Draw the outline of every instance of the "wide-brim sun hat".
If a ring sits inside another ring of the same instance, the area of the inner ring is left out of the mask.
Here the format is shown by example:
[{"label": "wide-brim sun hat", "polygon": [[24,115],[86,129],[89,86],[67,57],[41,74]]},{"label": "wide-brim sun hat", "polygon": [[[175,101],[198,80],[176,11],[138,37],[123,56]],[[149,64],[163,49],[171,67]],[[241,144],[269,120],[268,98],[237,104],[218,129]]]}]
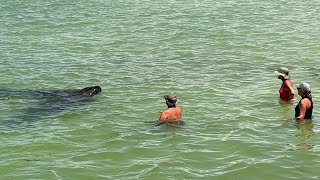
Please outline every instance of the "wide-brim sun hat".
[{"label": "wide-brim sun hat", "polygon": [[278,76],[281,76],[285,79],[290,79],[291,77],[289,74],[289,69],[285,67],[282,67],[280,68],[276,71],[273,72]]}]

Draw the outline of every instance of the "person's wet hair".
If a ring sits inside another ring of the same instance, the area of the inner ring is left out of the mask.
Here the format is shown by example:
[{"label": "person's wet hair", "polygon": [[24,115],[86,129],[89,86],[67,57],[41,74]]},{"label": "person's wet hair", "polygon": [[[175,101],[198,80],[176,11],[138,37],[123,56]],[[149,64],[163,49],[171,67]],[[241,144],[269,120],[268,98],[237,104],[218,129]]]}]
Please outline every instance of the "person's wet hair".
[{"label": "person's wet hair", "polygon": [[166,101],[167,106],[168,104],[168,107],[175,107],[176,105],[177,100],[177,96],[174,94],[167,94],[163,96],[165,97],[164,98]]}]

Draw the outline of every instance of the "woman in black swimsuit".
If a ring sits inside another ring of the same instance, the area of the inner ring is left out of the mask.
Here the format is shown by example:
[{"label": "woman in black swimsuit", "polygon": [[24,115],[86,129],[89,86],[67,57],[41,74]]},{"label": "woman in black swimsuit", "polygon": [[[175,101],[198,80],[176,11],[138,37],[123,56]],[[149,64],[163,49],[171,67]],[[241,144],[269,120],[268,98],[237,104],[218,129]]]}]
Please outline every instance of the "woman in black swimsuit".
[{"label": "woman in black swimsuit", "polygon": [[297,86],[298,93],[301,97],[302,98],[299,102],[295,108],[295,117],[297,120],[304,119],[310,119],[312,118],[313,104],[311,92],[311,88],[309,84],[305,82],[301,82],[303,83],[300,83],[298,87]]}]

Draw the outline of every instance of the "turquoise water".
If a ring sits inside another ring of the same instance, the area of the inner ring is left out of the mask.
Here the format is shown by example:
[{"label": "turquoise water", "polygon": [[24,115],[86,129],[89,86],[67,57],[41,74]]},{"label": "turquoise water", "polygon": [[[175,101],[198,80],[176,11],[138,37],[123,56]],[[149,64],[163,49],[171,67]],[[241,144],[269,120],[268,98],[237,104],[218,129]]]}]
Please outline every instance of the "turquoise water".
[{"label": "turquoise water", "polygon": [[[319,115],[318,106],[319,82],[320,30],[320,1],[259,1],[255,0],[225,1],[192,0],[184,1],[173,0],[165,1],[92,0],[84,1],[42,1],[38,0],[22,1],[1,1],[0,35],[1,89],[24,90],[57,90],[99,85],[103,90],[92,102],[70,107],[57,112],[45,111],[42,115],[30,114],[29,109],[39,106],[44,99],[8,96],[10,91],[0,91],[0,139],[1,179],[200,179],[320,179],[319,164]],[[278,90],[281,84],[273,72],[283,65],[289,68],[295,85],[304,80],[311,85],[315,104],[313,121],[296,122],[293,118],[293,110],[299,99],[294,104],[279,104],[278,99]],[[165,108],[163,95],[170,92],[176,93],[183,111],[184,127],[177,128],[162,126],[156,127],[142,122],[158,119],[160,110]]]}]

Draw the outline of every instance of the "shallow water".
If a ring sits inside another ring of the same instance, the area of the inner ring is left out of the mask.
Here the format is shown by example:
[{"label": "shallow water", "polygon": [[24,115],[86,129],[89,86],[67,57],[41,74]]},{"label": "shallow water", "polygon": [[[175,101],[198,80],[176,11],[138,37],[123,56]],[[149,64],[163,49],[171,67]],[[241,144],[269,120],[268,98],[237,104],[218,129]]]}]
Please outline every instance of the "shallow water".
[{"label": "shallow water", "polygon": [[[319,113],[317,109],[319,89],[319,26],[319,2],[314,0],[301,2],[243,0],[239,1],[174,1],[125,0],[113,1],[92,0],[86,1],[13,1],[1,2],[0,50],[1,68],[0,75],[1,87],[18,91],[27,89],[36,90],[57,90],[97,85],[102,86],[103,92],[95,97],[92,102],[70,107],[54,113],[25,118],[29,108],[38,107],[43,98],[24,98],[1,94],[0,117],[1,136],[0,155],[2,165],[0,169],[1,179],[230,179],[319,179]],[[278,90],[281,84],[273,72],[282,66],[288,67],[295,84],[305,81],[311,84],[314,100],[314,117],[312,121],[295,122],[293,110],[299,99],[291,105],[278,103]],[[163,126],[155,127],[142,121],[157,120],[160,111],[166,107],[162,96],[169,92],[175,92],[179,99],[178,103],[183,109],[183,119],[186,123],[181,129]],[[15,121],[26,122],[16,126]]]}]

